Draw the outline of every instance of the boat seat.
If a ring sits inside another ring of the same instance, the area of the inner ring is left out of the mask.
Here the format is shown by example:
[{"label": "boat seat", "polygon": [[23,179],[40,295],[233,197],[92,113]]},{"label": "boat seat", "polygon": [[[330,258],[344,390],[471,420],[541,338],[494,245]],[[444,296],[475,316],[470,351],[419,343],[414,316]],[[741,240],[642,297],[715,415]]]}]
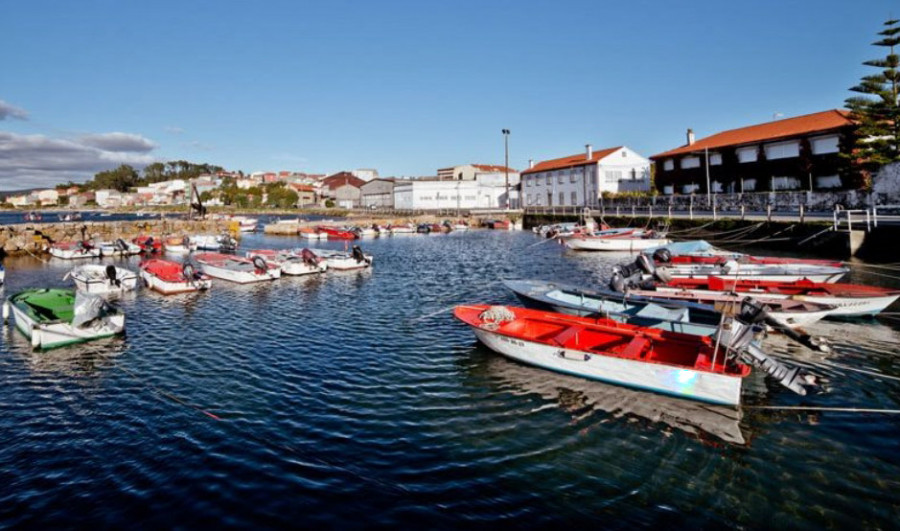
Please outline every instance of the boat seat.
[{"label": "boat seat", "polygon": [[650,303],[633,315],[637,317],[642,317],[646,318],[680,322],[689,322],[689,309],[684,307],[680,308],[669,309],[658,305]]},{"label": "boat seat", "polygon": [[[569,341],[576,338],[577,334],[585,330],[584,326],[577,325],[573,325],[568,327],[564,330],[552,338],[552,341],[556,343],[561,346],[566,346]],[[567,345],[570,346],[575,346],[573,345]]]},{"label": "boat seat", "polygon": [[637,359],[641,357],[643,352],[650,344],[650,340],[640,335],[636,335],[621,352],[621,357]]}]

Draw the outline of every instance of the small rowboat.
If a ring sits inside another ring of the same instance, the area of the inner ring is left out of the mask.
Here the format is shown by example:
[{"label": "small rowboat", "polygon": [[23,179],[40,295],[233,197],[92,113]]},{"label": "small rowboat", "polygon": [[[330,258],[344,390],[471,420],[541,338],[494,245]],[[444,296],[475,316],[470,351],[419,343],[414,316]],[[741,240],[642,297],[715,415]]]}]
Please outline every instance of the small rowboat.
[{"label": "small rowboat", "polygon": [[392,235],[401,234],[412,234],[416,233],[416,226],[409,224],[400,224],[398,225],[389,225],[388,230]]},{"label": "small rowboat", "polygon": [[166,295],[207,290],[211,287],[212,282],[210,277],[196,270],[193,265],[189,263],[181,264],[176,262],[159,259],[144,260],[140,265],[140,275],[147,287]]},{"label": "small rowboat", "polygon": [[308,227],[304,227],[299,229],[298,233],[301,238],[312,240],[328,240],[328,233],[322,232],[315,228]]},{"label": "small rowboat", "polygon": [[748,361],[774,375],[784,385],[800,394],[805,394],[797,369],[788,369],[765,355],[751,340],[753,324],[735,321],[717,338],[675,333],[625,324],[616,321],[573,316],[512,307],[493,307],[486,305],[456,306],[453,314],[456,318],[471,327],[479,341],[492,350],[517,361],[554,371],[690,399],[733,406],[740,405],[742,381],[751,371]]},{"label": "small rowboat", "polygon": [[70,278],[74,281],[77,291],[99,295],[118,295],[138,288],[138,277],[136,273],[128,269],[114,266],[114,265],[90,264],[77,267],[65,275],[64,280]]},{"label": "small rowboat", "polygon": [[357,239],[358,235],[352,231],[328,226],[321,226],[317,227],[318,231],[327,235],[328,239],[341,240],[350,240]]},{"label": "small rowboat", "polygon": [[819,266],[841,267],[843,263],[839,261],[824,259],[810,259],[787,257],[754,256],[718,248],[703,240],[682,242],[675,242],[662,247],[645,251],[648,255],[652,255],[659,264],[711,264],[722,265],[731,260],[741,263],[752,264],[801,264]]},{"label": "small rowboat", "polygon": [[186,254],[190,252],[190,243],[187,237],[179,236],[170,236],[165,238],[164,243],[164,248],[167,253],[178,254]]},{"label": "small rowboat", "polygon": [[212,277],[239,283],[247,283],[278,279],[281,275],[281,269],[273,264],[269,264],[261,257],[249,259],[236,256],[217,253],[201,253],[193,256],[204,273]]},{"label": "small rowboat", "polygon": [[268,250],[263,249],[247,251],[245,255],[248,258],[260,257],[270,264],[273,264],[279,267],[284,275],[303,275],[326,272],[328,266],[325,259],[321,258],[308,249],[300,249],[292,251],[280,250]]},{"label": "small rowboat", "polygon": [[654,231],[647,231],[639,229],[612,229],[589,234],[576,234],[565,240],[565,244],[569,249],[587,251],[641,251],[670,243],[670,240]]},{"label": "small rowboat", "polygon": [[49,251],[51,256],[62,259],[79,259],[100,257],[101,253],[100,249],[94,246],[90,242],[72,241],[62,241],[52,244]]},{"label": "small rowboat", "polygon": [[570,285],[534,280],[506,280],[503,284],[513,292],[526,307],[534,309],[579,316],[598,316],[629,324],[694,335],[710,336],[715,333],[721,320],[721,315],[713,306],[689,303],[669,302],[653,302],[640,298],[629,297],[618,293],[608,293],[606,297],[595,291],[584,290]]},{"label": "small rowboat", "polygon": [[236,250],[238,243],[234,238],[226,234],[219,235],[196,235],[189,238],[190,243],[192,250],[223,251],[232,251]]},{"label": "small rowboat", "polygon": [[711,293],[732,292],[767,299],[790,299],[834,306],[828,317],[856,317],[877,315],[900,298],[900,291],[871,286],[837,283],[819,283],[806,280],[791,282],[782,282],[747,279],[725,279],[717,277],[708,277],[704,279],[674,279],[666,285],[656,287],[657,292],[675,291],[685,289],[707,294]]},{"label": "small rowboat", "polygon": [[127,242],[120,238],[111,242],[101,242],[97,245],[100,250],[102,256],[127,256],[140,254],[141,250],[140,246],[136,244]]},{"label": "small rowboat", "polygon": [[362,251],[358,245],[354,245],[351,252],[344,252],[321,249],[315,249],[311,251],[324,260],[330,270],[340,271],[362,269],[368,268],[372,266],[373,259],[372,255],[367,254]]},{"label": "small rowboat", "polygon": [[824,283],[833,283],[838,281],[850,270],[845,267],[839,267],[790,263],[774,264],[759,264],[747,263],[741,264],[735,261],[729,261],[721,265],[715,264],[676,264],[668,266],[668,271],[673,278],[704,279],[711,277],[719,277],[732,280],[739,279],[749,279],[761,281],[793,282],[806,279],[813,282]]},{"label": "small rowboat", "polygon": [[142,253],[158,253],[162,251],[163,244],[162,240],[156,239],[151,236],[138,236],[131,241],[140,247]]},{"label": "small rowboat", "polygon": [[124,332],[125,316],[98,296],[65,289],[29,289],[10,297],[3,307],[4,320],[8,319],[11,311],[17,329],[30,339],[33,349],[50,349],[107,337],[118,335]]}]

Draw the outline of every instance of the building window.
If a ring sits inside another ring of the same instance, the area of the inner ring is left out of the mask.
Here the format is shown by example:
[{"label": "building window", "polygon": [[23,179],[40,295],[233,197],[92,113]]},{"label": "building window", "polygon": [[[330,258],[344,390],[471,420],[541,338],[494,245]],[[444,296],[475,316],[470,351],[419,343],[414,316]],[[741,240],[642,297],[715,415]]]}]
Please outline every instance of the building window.
[{"label": "building window", "polygon": [[827,136],[814,138],[810,140],[812,153],[816,155],[832,153],[839,153],[839,135],[831,135]]},{"label": "building window", "polygon": [[559,192],[558,197],[559,195],[559,205],[561,206],[565,205],[565,199],[564,192]]},{"label": "building window", "polygon": [[616,182],[622,179],[622,171],[618,170],[614,171],[608,170],[605,173],[606,182]]},{"label": "building window", "polygon": [[564,176],[562,171],[558,171],[557,174],[557,181],[559,184],[563,184],[564,182]]},{"label": "building window", "polygon": [[737,149],[736,152],[740,163],[757,162],[757,146],[751,146]]},{"label": "building window", "polygon": [[573,191],[572,193],[571,191],[571,203],[573,206],[578,204],[577,201],[577,192]]},{"label": "building window", "polygon": [[764,147],[767,159],[770,160],[798,157],[799,155],[799,141],[790,141],[788,142],[783,142],[768,144]]},{"label": "building window", "polygon": [[546,176],[546,185],[550,185],[552,180],[552,172],[548,172]]},{"label": "building window", "polygon": [[721,165],[722,163],[722,155],[719,153],[710,153],[709,156],[709,164],[710,166]]},{"label": "building window", "polygon": [[670,171],[674,169],[674,159],[668,159],[664,161],[663,166],[664,171]]},{"label": "building window", "polygon": [[680,167],[683,169],[698,168],[700,165],[700,161],[699,157],[695,156],[687,157],[681,159],[680,163]]},{"label": "building window", "polygon": [[574,168],[570,170],[570,182],[572,183],[576,182],[576,171]]}]

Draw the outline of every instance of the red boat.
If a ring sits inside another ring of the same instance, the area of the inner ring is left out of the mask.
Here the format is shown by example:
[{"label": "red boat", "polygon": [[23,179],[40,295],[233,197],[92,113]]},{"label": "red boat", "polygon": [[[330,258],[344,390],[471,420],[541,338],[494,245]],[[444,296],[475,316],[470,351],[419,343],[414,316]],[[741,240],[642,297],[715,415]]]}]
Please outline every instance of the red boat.
[{"label": "red boat", "polygon": [[158,253],[162,251],[163,241],[155,239],[151,236],[138,236],[131,241],[141,248],[141,253]]},{"label": "red boat", "polygon": [[328,239],[345,240],[353,240],[358,238],[358,236],[355,232],[328,226],[318,226],[317,230],[328,235]]},{"label": "red boat", "polygon": [[791,282],[756,280],[747,278],[735,279],[726,279],[713,276],[704,278],[677,278],[658,288],[662,293],[668,290],[686,290],[704,292],[730,292],[749,295],[764,295],[768,298],[777,298],[826,304],[837,308],[828,315],[832,317],[855,317],[876,315],[895,302],[900,296],[900,290],[854,284],[814,282],[806,279]]},{"label": "red boat", "polygon": [[742,255],[695,255],[685,254],[685,255],[673,255],[668,262],[660,262],[660,263],[683,264],[707,264],[722,265],[729,261],[732,261],[757,264],[801,264],[816,265],[834,267],[843,267],[843,262],[824,259],[808,259]]}]

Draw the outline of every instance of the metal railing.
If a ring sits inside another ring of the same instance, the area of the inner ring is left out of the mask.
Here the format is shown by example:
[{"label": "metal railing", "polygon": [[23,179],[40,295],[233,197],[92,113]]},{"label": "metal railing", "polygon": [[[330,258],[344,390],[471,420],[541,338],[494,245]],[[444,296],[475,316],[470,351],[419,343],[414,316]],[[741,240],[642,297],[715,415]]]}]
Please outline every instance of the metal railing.
[{"label": "metal railing", "polygon": [[833,214],[833,230],[851,232],[853,229],[854,220],[859,227],[864,223],[866,232],[871,231],[873,227],[877,227],[878,220],[876,207],[871,209],[843,210],[835,210]]}]

